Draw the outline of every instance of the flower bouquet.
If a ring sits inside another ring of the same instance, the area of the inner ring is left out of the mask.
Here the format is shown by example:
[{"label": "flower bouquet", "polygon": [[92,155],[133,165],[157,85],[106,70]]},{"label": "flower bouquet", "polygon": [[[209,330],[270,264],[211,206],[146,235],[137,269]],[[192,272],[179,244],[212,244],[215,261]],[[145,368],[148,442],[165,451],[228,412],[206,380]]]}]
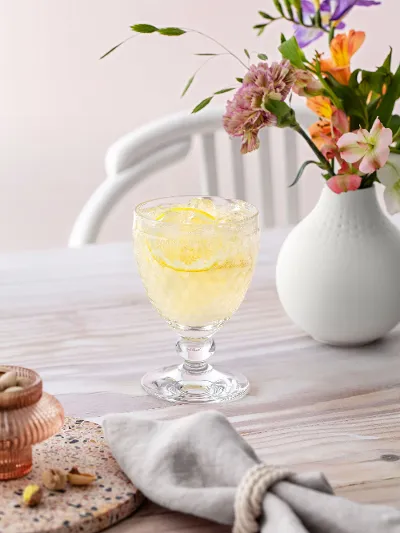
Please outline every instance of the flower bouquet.
[{"label": "flower bouquet", "polygon": [[[400,233],[382,211],[376,197],[374,183],[383,183],[387,210],[392,214],[400,211],[400,165],[395,164],[400,155],[400,116],[393,112],[400,95],[400,67],[392,68],[392,49],[376,70],[351,69],[351,58],[365,42],[365,32],[345,29],[345,17],[352,9],[377,6],[382,2],[371,0],[273,0],[274,13],[259,11],[261,19],[254,27],[260,37],[274,21],[285,19],[293,25],[294,35],[289,38],[282,34],[279,49],[282,59],[278,62],[269,63],[266,55],[259,52],[257,64],[251,64],[251,55],[245,48],[243,59],[211,37],[192,29],[138,24],[131,27],[134,33],[149,34],[156,33],[172,37],[180,37],[194,32],[199,33],[222,48],[222,52],[198,54],[208,61],[221,54],[229,54],[237,60],[242,70],[236,79],[237,85],[216,91],[196,105],[192,113],[200,112],[218,95],[235,91],[227,104],[222,123],[228,135],[242,138],[241,152],[245,154],[259,148],[259,131],[265,127],[291,128],[304,138],[312,150],[314,158],[303,162],[291,185],[296,184],[310,164],[319,167],[326,185],[315,209],[293,229],[283,245],[278,260],[276,277],[278,293],[284,308],[293,321],[318,340],[332,344],[357,345],[372,341],[384,335],[400,321],[400,286],[398,282],[398,267],[400,263]],[[293,93],[305,98],[308,106],[316,115],[317,120],[306,132],[298,122],[291,101]],[[329,40],[330,58],[318,52],[307,53],[303,50],[322,36]],[[187,94],[197,72],[189,79],[181,95]],[[108,52],[103,57],[122,45],[124,40]]]},{"label": "flower bouquet", "polygon": [[[245,48],[243,60],[213,38],[196,30],[174,27],[159,28],[151,24],[136,24],[130,27],[134,33],[150,34],[155,33],[171,37],[178,37],[192,33],[198,33],[223,48],[223,52],[197,54],[206,57],[206,62],[222,54],[231,54],[245,71],[235,81],[240,85],[220,90],[203,100],[193,109],[193,113],[201,112],[217,95],[236,91],[228,102],[223,120],[224,128],[231,137],[242,137],[242,154],[258,149],[260,143],[258,135],[262,128],[271,126],[292,128],[304,138],[314,152],[315,159],[306,161],[301,166],[293,182],[297,183],[308,165],[314,164],[320,167],[329,188],[336,193],[368,188],[380,180],[386,186],[385,198],[389,213],[400,211],[400,170],[388,160],[390,152],[400,153],[400,116],[392,113],[396,102],[400,97],[400,67],[393,71],[391,49],[381,66],[373,71],[358,69],[351,71],[351,59],[365,40],[365,32],[352,30],[344,34],[346,16],[355,6],[374,6],[381,3],[374,0],[273,0],[275,13],[258,12],[263,21],[253,26],[260,36],[276,21],[284,19],[291,22],[294,28],[294,35],[288,39],[282,34],[279,49],[283,60],[269,64],[265,54],[258,53],[259,63],[249,65],[252,56]],[[309,128],[309,136],[298,123],[290,101],[292,92],[306,98],[307,106],[320,118]],[[311,55],[305,54],[304,48],[324,36],[330,41],[330,58],[316,51]],[[193,82],[199,68],[185,86],[182,96],[186,94]],[[378,178],[377,171],[387,165],[390,169]],[[105,57],[127,41],[127,38],[101,57]]]}]

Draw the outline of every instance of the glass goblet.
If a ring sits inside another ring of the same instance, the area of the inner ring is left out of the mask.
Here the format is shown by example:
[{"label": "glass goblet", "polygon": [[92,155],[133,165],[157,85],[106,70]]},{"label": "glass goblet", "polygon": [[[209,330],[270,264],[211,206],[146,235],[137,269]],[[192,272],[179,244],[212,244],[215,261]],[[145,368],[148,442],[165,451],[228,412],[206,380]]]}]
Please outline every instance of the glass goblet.
[{"label": "glass goblet", "polygon": [[220,402],[232,400],[242,397],[248,392],[249,384],[247,378],[240,374],[227,372],[213,368],[208,361],[215,350],[214,335],[239,307],[244,298],[252,278],[259,247],[259,226],[257,209],[247,202],[216,197],[171,197],[144,202],[135,208],[133,231],[135,254],[140,274],[151,303],[178,335],[177,352],[183,359],[182,363],[151,371],[142,378],[142,386],[149,394],[173,402],[191,403]]}]

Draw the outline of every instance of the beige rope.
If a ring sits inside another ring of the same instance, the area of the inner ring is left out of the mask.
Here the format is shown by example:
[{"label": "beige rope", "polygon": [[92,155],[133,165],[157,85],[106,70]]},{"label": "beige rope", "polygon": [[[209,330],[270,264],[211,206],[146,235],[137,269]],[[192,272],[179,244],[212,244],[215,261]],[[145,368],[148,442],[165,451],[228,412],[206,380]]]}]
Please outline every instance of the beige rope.
[{"label": "beige rope", "polygon": [[235,520],[232,533],[256,533],[260,530],[258,520],[262,513],[262,503],[265,495],[269,488],[277,482],[286,479],[293,473],[286,469],[274,466],[263,464],[257,464],[246,472],[241,481],[237,489],[236,493],[234,510],[235,514]]}]

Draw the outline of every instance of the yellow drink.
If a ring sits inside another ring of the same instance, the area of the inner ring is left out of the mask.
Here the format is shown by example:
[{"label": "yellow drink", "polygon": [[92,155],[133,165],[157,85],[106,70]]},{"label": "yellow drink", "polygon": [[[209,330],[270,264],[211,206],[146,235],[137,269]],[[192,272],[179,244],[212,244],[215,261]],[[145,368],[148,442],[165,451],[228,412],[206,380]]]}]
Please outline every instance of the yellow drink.
[{"label": "yellow drink", "polygon": [[224,202],[221,206],[207,198],[193,198],[185,203],[165,204],[138,209],[134,225],[135,253],[141,276],[151,302],[162,316],[174,327],[179,329],[200,328],[217,328],[233,314],[241,304],[251,280],[258,250],[258,240],[257,213],[254,207],[242,201]]}]

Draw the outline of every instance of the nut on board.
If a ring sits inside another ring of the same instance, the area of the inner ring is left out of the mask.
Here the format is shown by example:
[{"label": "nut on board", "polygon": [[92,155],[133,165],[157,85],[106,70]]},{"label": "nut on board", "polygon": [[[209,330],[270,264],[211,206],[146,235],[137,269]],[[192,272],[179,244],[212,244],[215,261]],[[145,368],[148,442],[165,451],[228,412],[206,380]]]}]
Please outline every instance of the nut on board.
[{"label": "nut on board", "polygon": [[41,501],[42,495],[42,490],[39,485],[31,484],[26,487],[23,492],[23,498],[24,504],[30,507],[34,507],[38,505]]},{"label": "nut on board", "polygon": [[47,469],[42,474],[42,480],[43,484],[47,489],[55,491],[60,491],[65,489],[67,481],[67,476],[65,472],[61,470],[57,469]]},{"label": "nut on board", "polygon": [[68,479],[68,481],[71,485],[80,486],[88,485],[92,483],[96,480],[96,476],[93,475],[88,473],[81,473],[78,469],[77,467],[73,467],[67,475]]}]

